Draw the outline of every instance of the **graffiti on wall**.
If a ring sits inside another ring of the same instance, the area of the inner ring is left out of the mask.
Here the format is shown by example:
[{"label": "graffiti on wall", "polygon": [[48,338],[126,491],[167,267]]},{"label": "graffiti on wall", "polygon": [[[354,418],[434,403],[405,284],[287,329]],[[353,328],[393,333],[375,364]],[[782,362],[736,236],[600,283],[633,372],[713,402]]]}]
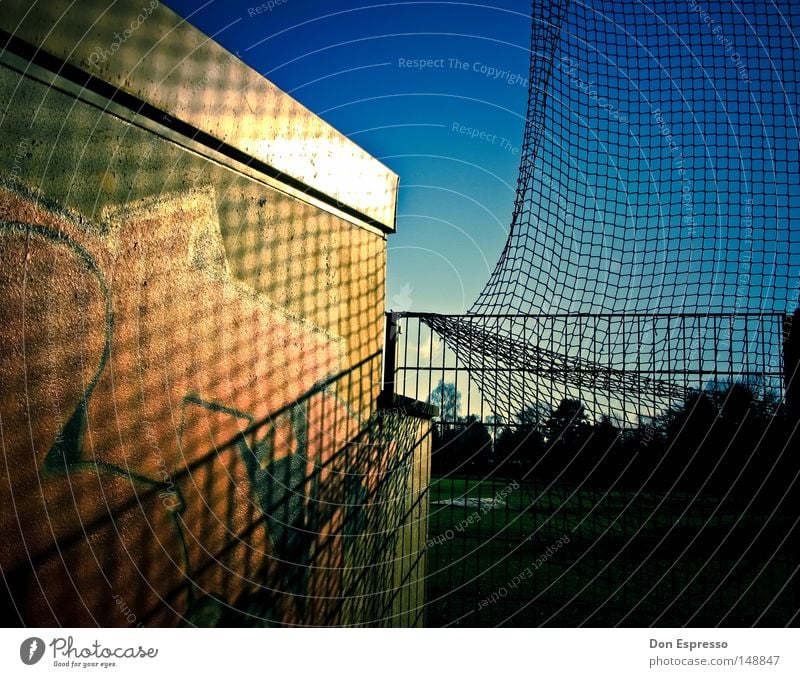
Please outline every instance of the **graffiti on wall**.
[{"label": "graffiti on wall", "polygon": [[[339,449],[359,431],[356,419],[331,391],[314,386],[342,369],[344,346],[339,338],[287,313],[231,274],[220,234],[213,189],[161,196],[104,212],[97,225],[21,188],[0,185],[0,308],[3,346],[0,369],[6,395],[0,404],[3,457],[0,498],[7,507],[0,519],[0,564],[4,572],[15,571],[25,594],[20,612],[28,624],[129,624],[131,615],[147,624],[216,623],[227,606],[250,595],[262,596],[271,621],[292,624],[332,615],[322,608],[341,593],[336,577],[325,574],[342,568],[341,528],[346,474]],[[120,614],[114,595],[133,613]]]}]

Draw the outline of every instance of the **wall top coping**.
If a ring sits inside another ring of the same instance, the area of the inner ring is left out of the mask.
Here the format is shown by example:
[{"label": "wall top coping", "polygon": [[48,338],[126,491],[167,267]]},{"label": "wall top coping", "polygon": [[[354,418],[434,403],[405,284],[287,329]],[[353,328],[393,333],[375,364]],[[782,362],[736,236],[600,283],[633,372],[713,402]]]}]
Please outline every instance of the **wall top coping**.
[{"label": "wall top coping", "polygon": [[193,129],[216,150],[223,146],[232,153],[246,156],[272,169],[273,175],[359,217],[387,232],[394,231],[398,176],[367,152],[157,0],[119,0],[114,4],[103,0],[50,0],[30,5],[29,0],[5,0],[0,15],[0,30],[140,101]]}]

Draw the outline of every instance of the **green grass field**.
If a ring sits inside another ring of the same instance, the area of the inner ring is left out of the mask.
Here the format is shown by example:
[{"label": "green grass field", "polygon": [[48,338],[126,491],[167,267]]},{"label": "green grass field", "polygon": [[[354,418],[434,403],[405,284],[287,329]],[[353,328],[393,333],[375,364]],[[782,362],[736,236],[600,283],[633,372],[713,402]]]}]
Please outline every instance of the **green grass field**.
[{"label": "green grass field", "polygon": [[[475,626],[512,625],[625,625],[740,624],[761,614],[792,569],[788,554],[760,544],[742,557],[745,548],[764,521],[759,517],[740,513],[714,499],[693,500],[691,495],[661,495],[541,486],[501,479],[432,479],[427,544],[427,624],[432,627],[451,624]],[[787,596],[767,612],[764,622],[776,622],[786,614],[792,602]],[[730,578],[717,590],[713,590],[726,575]]]}]

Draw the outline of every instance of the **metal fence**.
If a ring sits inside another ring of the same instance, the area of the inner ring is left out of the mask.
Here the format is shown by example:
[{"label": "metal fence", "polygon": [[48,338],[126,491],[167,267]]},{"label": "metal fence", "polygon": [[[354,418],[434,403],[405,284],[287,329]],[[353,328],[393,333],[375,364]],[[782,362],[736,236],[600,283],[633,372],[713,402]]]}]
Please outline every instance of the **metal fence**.
[{"label": "metal fence", "polygon": [[796,573],[798,464],[790,450],[797,420],[784,406],[783,314],[738,314],[551,316],[449,316],[403,313],[388,315],[387,389],[439,407],[433,433],[426,561],[426,623],[430,626],[782,625],[794,623],[800,603]]},{"label": "metal fence", "polygon": [[782,353],[784,314],[772,313],[649,314],[635,313],[465,316],[394,312],[397,358],[396,391],[416,399],[427,399],[439,379],[454,383],[463,395],[465,413],[481,417],[500,416],[511,422],[523,407],[536,403],[556,404],[565,397],[579,398],[596,416],[607,415],[623,424],[638,423],[641,417],[652,417],[690,390],[726,383],[746,382],[760,394],[769,392],[778,397],[782,391],[784,371]]}]

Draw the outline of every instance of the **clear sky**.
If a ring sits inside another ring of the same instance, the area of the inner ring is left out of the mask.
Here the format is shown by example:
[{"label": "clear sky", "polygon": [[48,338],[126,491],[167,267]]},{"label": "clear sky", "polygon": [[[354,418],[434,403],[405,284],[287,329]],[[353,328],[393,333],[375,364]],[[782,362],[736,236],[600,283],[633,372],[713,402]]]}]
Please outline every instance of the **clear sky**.
[{"label": "clear sky", "polygon": [[388,240],[387,308],[452,312],[466,311],[483,287],[505,243],[512,211],[527,100],[531,4],[526,0],[488,0],[482,3],[434,2],[373,3],[363,0],[324,2],[288,0],[251,17],[257,3],[234,0],[216,0],[201,6],[192,0],[170,0],[166,4],[230,51],[238,51],[244,61],[398,173],[401,177],[396,234]]}]

